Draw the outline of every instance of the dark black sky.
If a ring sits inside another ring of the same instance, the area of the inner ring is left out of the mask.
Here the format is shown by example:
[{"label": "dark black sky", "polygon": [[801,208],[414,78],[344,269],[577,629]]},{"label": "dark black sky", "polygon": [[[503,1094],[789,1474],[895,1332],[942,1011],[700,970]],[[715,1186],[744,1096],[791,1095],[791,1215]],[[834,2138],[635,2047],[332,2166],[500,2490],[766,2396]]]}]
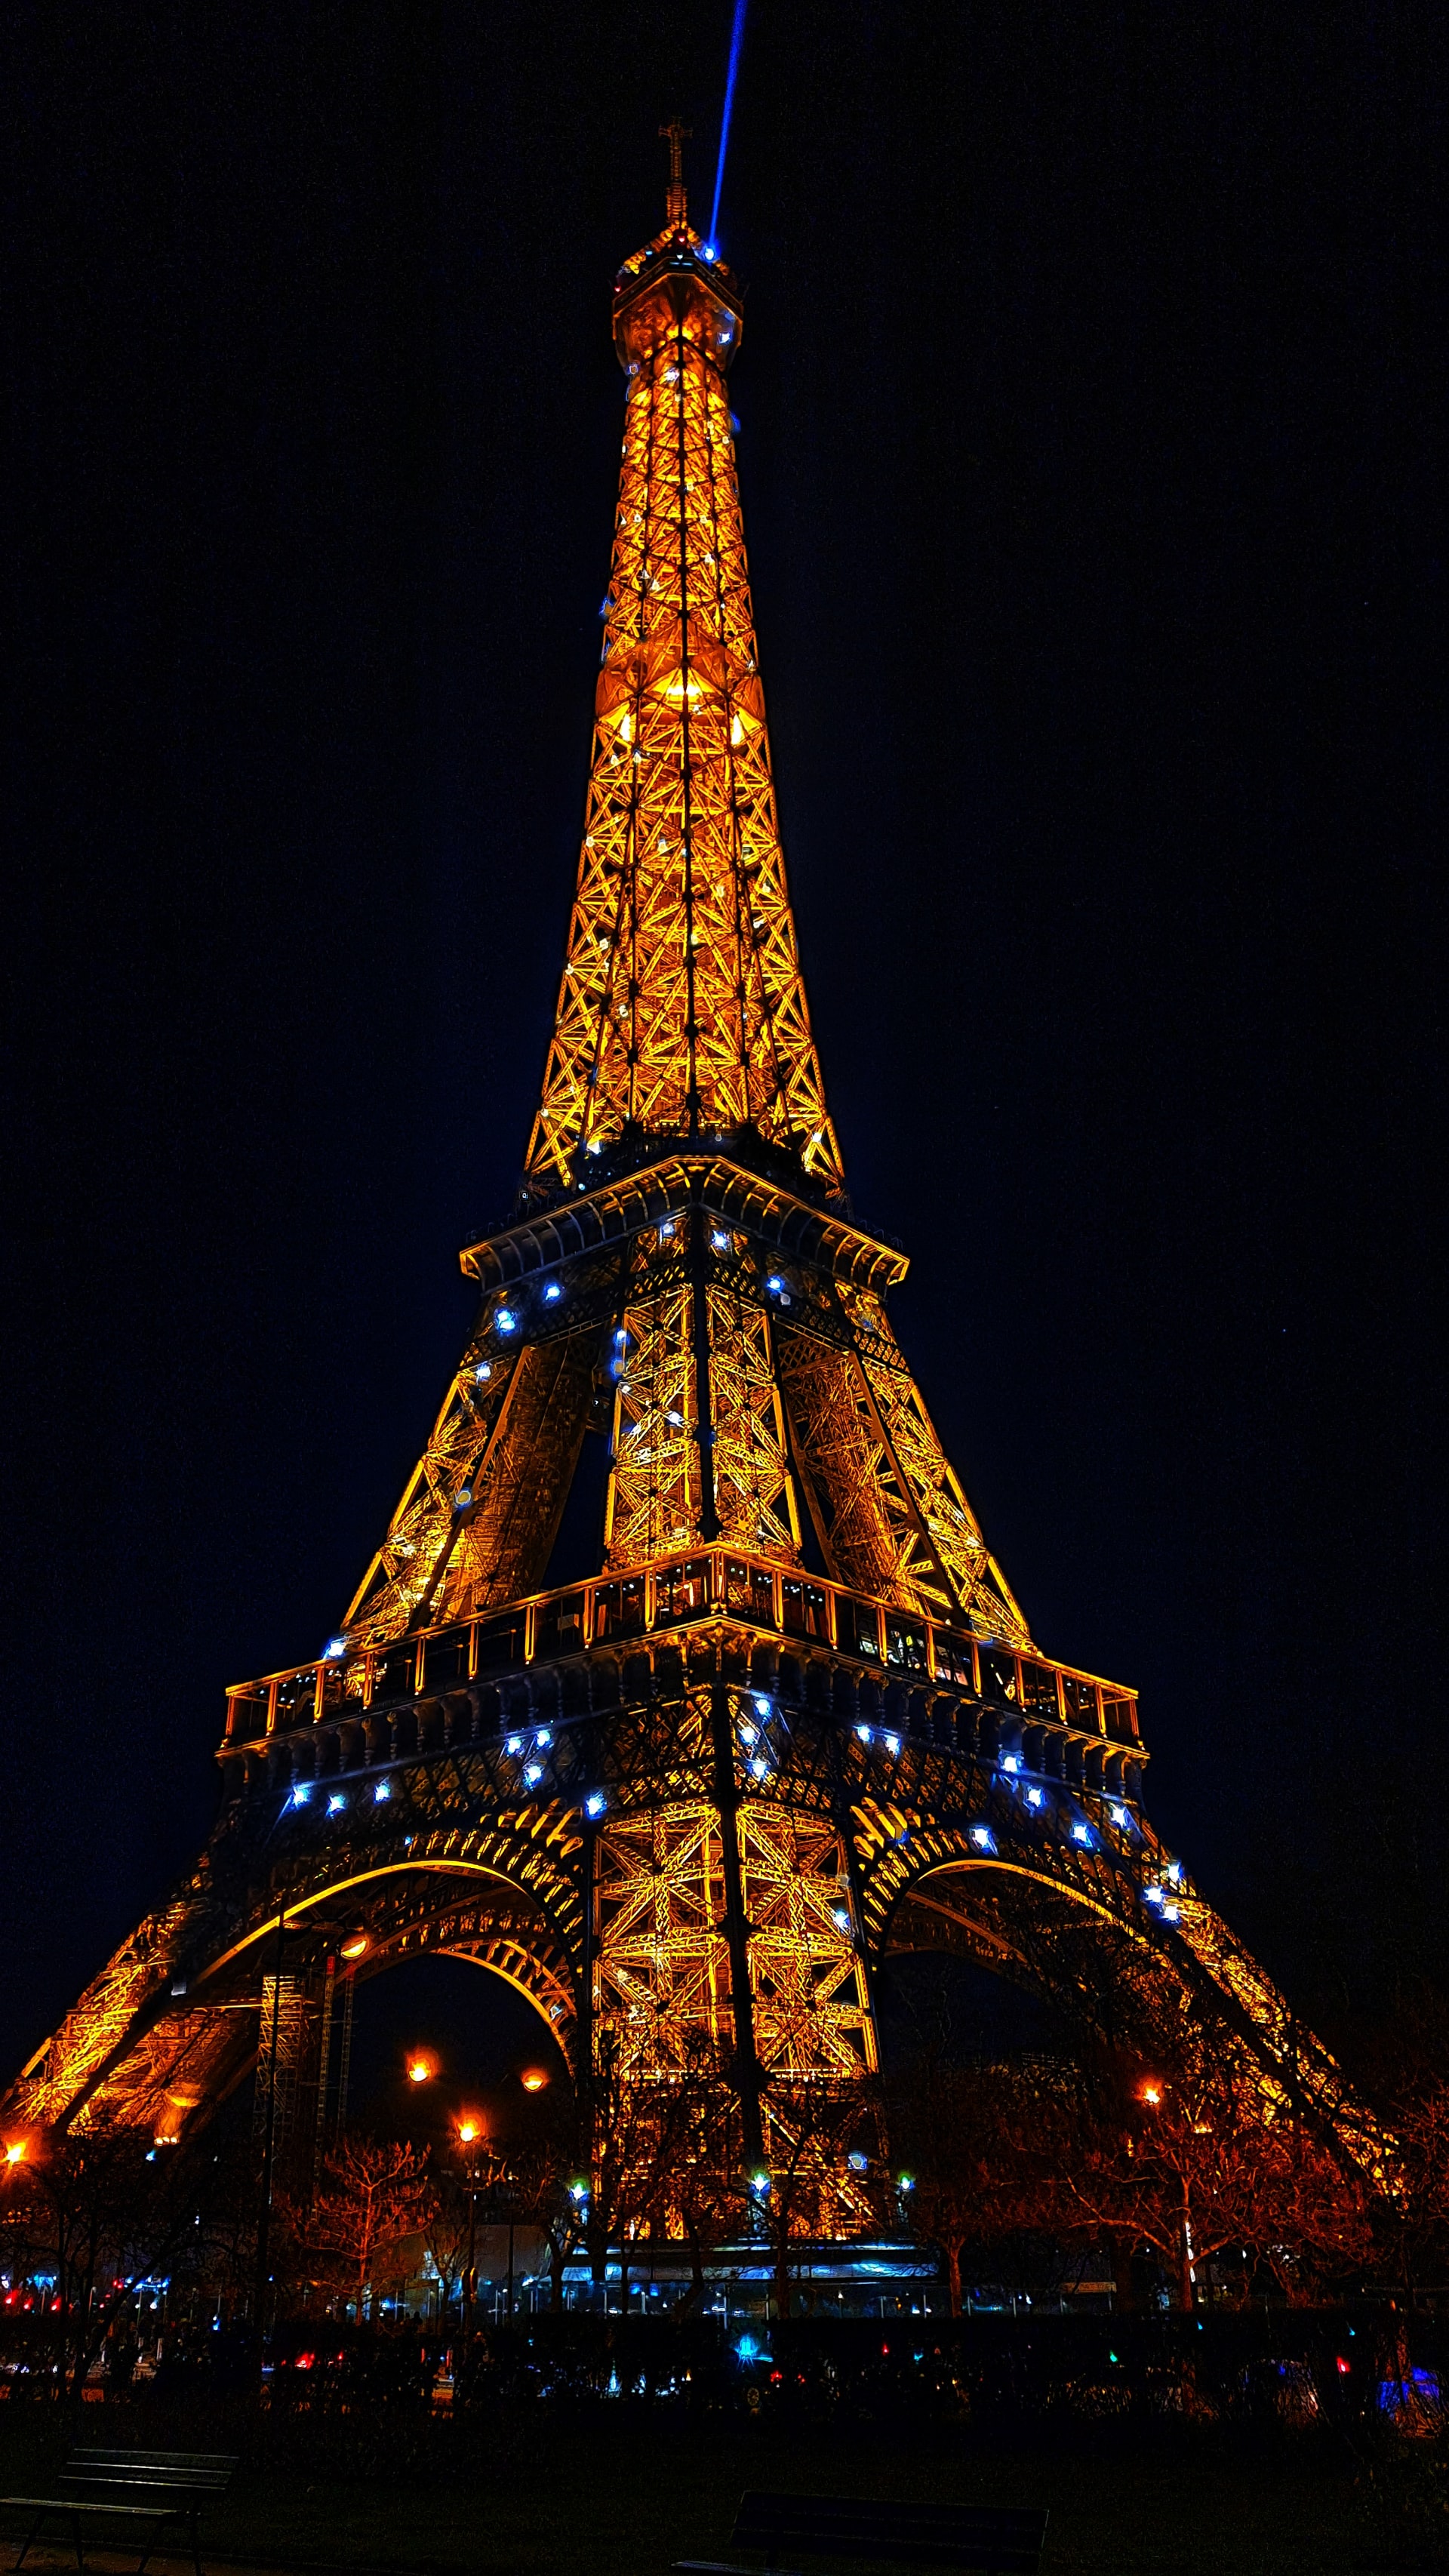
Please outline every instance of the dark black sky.
[{"label": "dark black sky", "polygon": [[[826,1075],[860,1217],[905,1237],[916,1262],[897,1319],[946,1439],[1044,1646],[1142,1686],[1160,1823],[1304,2003],[1371,2006],[1443,1936],[1443,1456],[1441,1074],[1444,909],[1440,855],[1443,15],[1430,5],[1105,7],[1097,0],[754,0],[721,237],[752,290],[735,389],[747,523],[786,841]],[[5,1562],[1,2058],[14,2063],[201,1841],[225,1681],[311,1654],[343,1608],[429,1422],[468,1313],[454,1250],[512,1194],[542,1064],[579,831],[621,409],[607,320],[611,271],[662,219],[661,116],[692,117],[691,182],[708,202],[730,0],[111,7],[50,1],[5,10],[9,894],[4,909]]]}]

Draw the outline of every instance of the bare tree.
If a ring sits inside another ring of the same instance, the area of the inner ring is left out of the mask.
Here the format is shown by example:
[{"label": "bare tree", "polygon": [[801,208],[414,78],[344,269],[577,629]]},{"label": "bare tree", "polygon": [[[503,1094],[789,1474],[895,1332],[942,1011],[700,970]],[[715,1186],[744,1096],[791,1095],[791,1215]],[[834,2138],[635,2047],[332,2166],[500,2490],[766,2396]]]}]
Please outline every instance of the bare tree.
[{"label": "bare tree", "polygon": [[324,2161],[322,2183],[298,2228],[305,2244],[336,2259],[345,2267],[361,2322],[381,2263],[409,2237],[425,2235],[433,2220],[437,2197],[425,2153],[404,2141],[379,2141],[354,2133],[339,2143]]},{"label": "bare tree", "polygon": [[1196,2269],[1234,2246],[1266,2258],[1289,2295],[1304,2296],[1324,2265],[1341,2268],[1364,2261],[1373,2245],[1364,2186],[1309,2128],[1250,2094],[1230,2069],[1210,2063],[1180,2066],[1170,2074],[1145,2073],[1109,2116],[1078,2123],[1060,2142],[1050,2196],[1057,2208],[1076,2208],[1108,2237],[1155,2251],[1172,2281],[1176,2304],[1186,2312],[1194,2306]]}]

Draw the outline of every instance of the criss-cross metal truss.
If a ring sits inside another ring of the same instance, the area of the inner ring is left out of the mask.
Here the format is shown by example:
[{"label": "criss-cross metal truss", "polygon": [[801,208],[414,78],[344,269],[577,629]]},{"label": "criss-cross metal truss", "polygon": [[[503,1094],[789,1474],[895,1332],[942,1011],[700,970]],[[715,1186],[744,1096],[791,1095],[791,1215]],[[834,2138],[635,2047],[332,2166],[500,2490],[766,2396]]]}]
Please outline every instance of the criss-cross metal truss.
[{"label": "criss-cross metal truss", "polygon": [[751,1128],[797,1155],[805,1172],[838,1191],[843,1177],[810,1027],[775,807],[726,379],[741,329],[739,287],[682,217],[620,274],[614,327],[629,386],[582,852],[554,1034],[527,1165],[531,1185],[546,1193],[573,1187],[596,1154],[627,1136],[699,1137]]},{"label": "criss-cross metal truss", "polygon": [[[308,2074],[304,2034],[330,2031],[337,1931],[351,1925],[354,1979],[427,1949],[475,1960],[530,1999],[585,2087],[604,2066],[637,2087],[677,2084],[698,2045],[732,2068],[744,2153],[775,2176],[797,2232],[852,2232],[871,2216],[844,2149],[862,2138],[878,2051],[873,1980],[893,1950],[951,1945],[1048,1991],[1080,1981],[1083,1937],[1114,1941],[1148,2029],[1209,2021],[1268,2116],[1305,2103],[1371,2168],[1382,2146],[1331,2060],[1157,1840],[1140,1806],[1143,1756],[1132,1693],[1042,1656],[942,1446],[885,1311],[906,1257],[850,1220],[806,1007],[778,834],[725,382],[741,329],[738,285],[689,227],[677,168],[666,230],[620,272],[613,320],[629,393],[584,838],[555,1029],[515,1220],[462,1253],[480,1304],[431,1437],[343,1622],[321,1658],[229,1693],[223,1817],[188,1882],[122,1946],[0,2105],[14,2126],[135,2124],[172,2138],[251,2072],[281,1975],[288,2125],[320,2138],[328,2055]],[[598,1564],[581,1583],[550,1584],[550,1555],[588,1436],[611,1447]]]}]

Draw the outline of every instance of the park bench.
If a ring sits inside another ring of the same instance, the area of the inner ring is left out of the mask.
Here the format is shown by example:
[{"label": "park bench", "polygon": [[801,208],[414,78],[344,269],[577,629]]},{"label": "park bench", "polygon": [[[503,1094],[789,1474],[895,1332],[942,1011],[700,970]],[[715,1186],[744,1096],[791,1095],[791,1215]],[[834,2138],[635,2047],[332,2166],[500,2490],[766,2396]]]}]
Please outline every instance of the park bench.
[{"label": "park bench", "polygon": [[[1037,2576],[1048,2518],[1047,2512],[827,2496],[747,2492],[742,2496],[731,2536],[731,2547],[764,2555],[767,2576],[786,2576],[786,2561],[805,2555],[898,2564],[926,2568],[981,2571],[981,2576]],[[676,2576],[758,2576],[758,2572],[719,2562],[675,2561]]]},{"label": "park bench", "polygon": [[186,2524],[197,2576],[202,2576],[198,2524],[201,2505],[225,2492],[238,2462],[235,2455],[92,2447],[72,2449],[51,2494],[0,2497],[0,2505],[29,2511],[33,2517],[13,2569],[19,2570],[30,2547],[48,2520],[69,2520],[79,2568],[84,2569],[83,2532],[104,2520],[128,2524],[139,2540],[143,2523],[150,2526],[135,2576],[141,2576],[164,2528],[173,2521]]}]

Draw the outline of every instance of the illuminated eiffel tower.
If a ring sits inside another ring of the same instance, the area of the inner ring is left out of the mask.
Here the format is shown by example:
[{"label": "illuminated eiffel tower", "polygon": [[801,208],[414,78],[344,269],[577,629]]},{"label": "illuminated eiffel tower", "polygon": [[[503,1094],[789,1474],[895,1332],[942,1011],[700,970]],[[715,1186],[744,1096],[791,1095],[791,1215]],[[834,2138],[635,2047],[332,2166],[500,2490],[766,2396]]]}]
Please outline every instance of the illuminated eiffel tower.
[{"label": "illuminated eiffel tower", "polygon": [[[174,2139],[260,2066],[282,2124],[331,2041],[333,1985],[427,1951],[469,1958],[510,1981],[534,2005],[581,2078],[610,2055],[637,2082],[665,2084],[702,2033],[733,2072],[745,2155],[768,2166],[811,2087],[846,2095],[877,2067],[877,1980],[893,1954],[952,1949],[1047,1992],[1107,1938],[1130,1960],[1149,2023],[1210,2018],[1270,2104],[1292,2094],[1351,2134],[1356,2117],[1334,2065],[1157,1839],[1141,1805],[1144,1758],[1134,1692],[1040,1652],[945,1453],[887,1318],[907,1258],[853,1220],[806,1005],[776,815],[726,382],[742,333],[740,286],[688,222],[676,127],[666,227],[619,272],[612,323],[625,383],[621,473],[577,891],[541,1099],[513,1220],[461,1253],[480,1294],[475,1323],[428,1442],[346,1616],[319,1658],[228,1693],[219,1821],[194,1873],[123,1945],[8,2093],[5,2127],[119,2121]],[[607,1497],[591,1576],[552,1588],[547,1577],[569,1491],[607,1440]],[[823,2184],[815,2224],[845,2232],[863,2216],[842,2164]],[[258,1999],[279,2044],[258,2049]]]}]

